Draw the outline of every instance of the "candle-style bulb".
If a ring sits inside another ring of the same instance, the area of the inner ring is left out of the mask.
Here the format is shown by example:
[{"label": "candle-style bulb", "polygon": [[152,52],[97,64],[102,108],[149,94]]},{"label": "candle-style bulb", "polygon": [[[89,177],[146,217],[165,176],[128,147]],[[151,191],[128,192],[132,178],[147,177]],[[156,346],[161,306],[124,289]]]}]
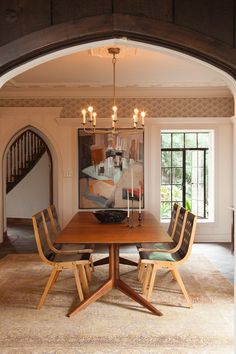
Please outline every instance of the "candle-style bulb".
[{"label": "candle-style bulb", "polygon": [[138,115],[139,110],[136,108],[134,110],[135,115]]},{"label": "candle-style bulb", "polygon": [[86,124],[86,109],[82,109],[81,113],[82,113],[83,118],[82,119],[82,124]]},{"label": "candle-style bulb", "polygon": [[92,116],[93,114],[93,126],[96,127],[96,119],[97,113],[95,112],[93,112]]},{"label": "candle-style bulb", "polygon": [[92,112],[93,114],[93,107],[91,106],[88,107],[89,117],[89,121],[92,122],[93,121],[93,117]]},{"label": "candle-style bulb", "polygon": [[146,114],[146,112],[142,111],[141,114],[141,123],[143,127],[144,125],[144,121]]}]

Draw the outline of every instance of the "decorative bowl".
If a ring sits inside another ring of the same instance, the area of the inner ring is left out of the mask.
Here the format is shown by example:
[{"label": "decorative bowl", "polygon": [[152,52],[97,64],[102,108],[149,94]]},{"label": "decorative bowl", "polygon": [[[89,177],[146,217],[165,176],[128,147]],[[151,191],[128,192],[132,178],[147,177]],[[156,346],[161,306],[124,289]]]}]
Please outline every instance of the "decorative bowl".
[{"label": "decorative bowl", "polygon": [[114,210],[99,210],[93,213],[98,220],[102,223],[119,223],[123,221],[126,217],[127,216],[127,212],[123,210],[118,210],[112,209]]}]

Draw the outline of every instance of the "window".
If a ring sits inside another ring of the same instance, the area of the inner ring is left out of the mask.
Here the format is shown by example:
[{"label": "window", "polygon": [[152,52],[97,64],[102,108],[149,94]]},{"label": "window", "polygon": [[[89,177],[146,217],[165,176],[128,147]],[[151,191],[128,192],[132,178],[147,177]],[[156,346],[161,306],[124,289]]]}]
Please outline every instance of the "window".
[{"label": "window", "polygon": [[161,219],[170,218],[171,214],[171,210],[174,202],[181,204],[187,209],[198,215],[199,218],[209,219],[209,153],[211,132],[162,132],[161,135]]}]

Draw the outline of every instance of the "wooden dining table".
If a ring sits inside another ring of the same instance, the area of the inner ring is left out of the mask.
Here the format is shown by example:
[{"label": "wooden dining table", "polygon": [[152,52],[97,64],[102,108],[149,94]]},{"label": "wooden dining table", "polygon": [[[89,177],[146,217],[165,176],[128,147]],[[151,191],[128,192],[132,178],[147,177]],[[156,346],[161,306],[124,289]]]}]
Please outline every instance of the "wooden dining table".
[{"label": "wooden dining table", "polygon": [[[161,225],[151,213],[144,211],[142,214],[141,226],[138,222],[138,213],[134,212],[133,217],[133,227],[128,226],[126,221],[114,224],[105,224],[98,221],[92,212],[77,212],[71,220],[58,236],[56,242],[66,244],[66,243],[75,244],[101,244],[109,246],[109,257],[106,257],[105,260],[97,264],[98,265],[109,262],[109,276],[106,282],[102,284],[99,288],[82,301],[75,309],[68,313],[68,317],[73,316],[94,302],[114,288],[119,290],[135,301],[143,306],[156,315],[161,316],[162,314],[159,310],[135,291],[122,280],[120,278],[119,267],[120,263],[130,264],[123,259],[119,257],[119,249],[121,245],[145,243],[171,242],[172,240],[168,234]],[[134,265],[131,260],[131,265]]]}]

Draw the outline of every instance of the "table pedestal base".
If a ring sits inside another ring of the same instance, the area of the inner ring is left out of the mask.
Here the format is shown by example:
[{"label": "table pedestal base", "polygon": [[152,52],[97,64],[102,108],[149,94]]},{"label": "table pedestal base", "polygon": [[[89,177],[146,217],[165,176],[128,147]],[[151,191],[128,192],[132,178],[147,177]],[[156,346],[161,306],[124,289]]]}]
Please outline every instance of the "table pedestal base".
[{"label": "table pedestal base", "polygon": [[160,316],[163,314],[150,303],[132,289],[125,283],[120,279],[119,272],[119,244],[113,244],[109,246],[109,257],[107,257],[109,260],[109,279],[101,286],[87,298],[83,302],[82,301],[78,307],[68,314],[68,317],[72,317],[82,310],[86,308],[86,307],[94,302],[114,288],[118,289],[126,295],[133,299],[135,301],[142,305],[154,314]]},{"label": "table pedestal base", "polygon": [[[119,257],[119,262],[120,264],[124,264],[132,266],[136,266],[136,267],[138,266],[137,262],[132,261],[128,259],[121,257]],[[94,262],[93,264],[94,266],[98,266],[106,264],[109,264],[109,257],[104,257],[106,258],[103,258]]]}]

